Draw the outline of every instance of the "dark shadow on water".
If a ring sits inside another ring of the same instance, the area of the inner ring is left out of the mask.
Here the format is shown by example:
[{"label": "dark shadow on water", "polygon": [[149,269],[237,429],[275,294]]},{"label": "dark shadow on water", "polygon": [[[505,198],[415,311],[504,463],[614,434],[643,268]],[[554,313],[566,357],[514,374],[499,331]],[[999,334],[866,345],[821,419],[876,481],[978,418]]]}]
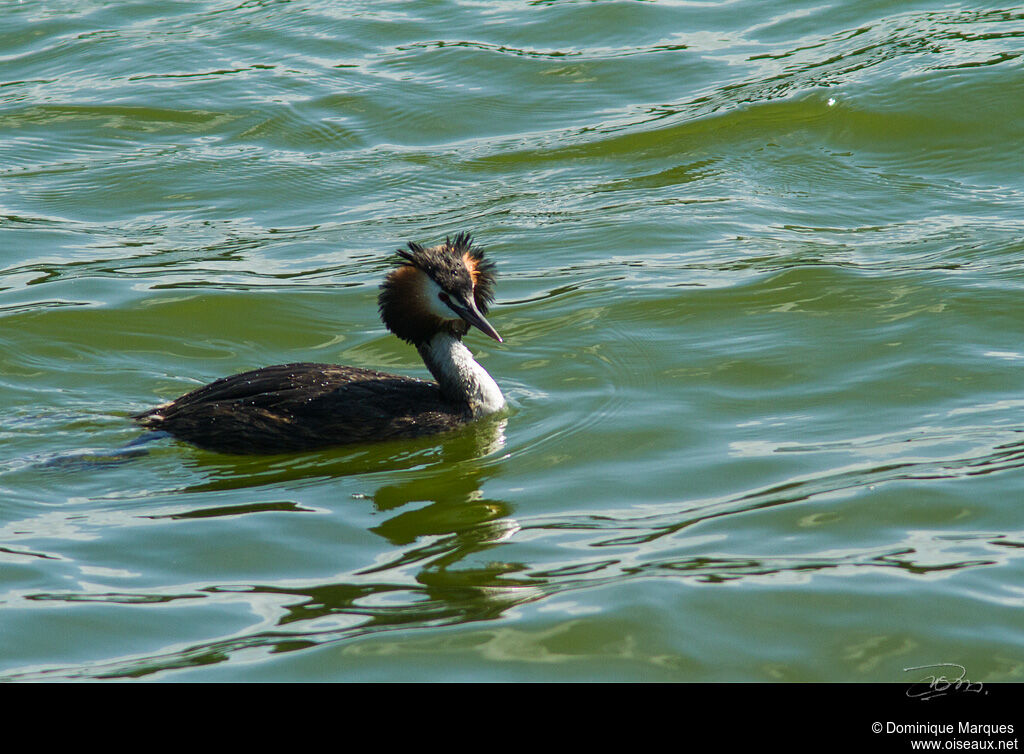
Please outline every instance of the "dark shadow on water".
[{"label": "dark shadow on water", "polygon": [[497,453],[504,447],[507,419],[503,416],[482,419],[450,433],[410,440],[393,441],[359,446],[345,446],[308,453],[246,456],[221,454],[189,448],[191,454],[183,464],[206,477],[204,481],[187,487],[184,492],[207,492],[282,484],[298,480],[329,479],[406,470],[475,461]]},{"label": "dark shadow on water", "polygon": [[148,444],[170,436],[165,432],[155,432],[142,435],[121,447],[110,451],[87,450],[81,451],[65,451],[50,455],[25,458],[27,466],[44,470],[58,470],[64,472],[84,472],[119,466],[147,455],[149,451]]}]

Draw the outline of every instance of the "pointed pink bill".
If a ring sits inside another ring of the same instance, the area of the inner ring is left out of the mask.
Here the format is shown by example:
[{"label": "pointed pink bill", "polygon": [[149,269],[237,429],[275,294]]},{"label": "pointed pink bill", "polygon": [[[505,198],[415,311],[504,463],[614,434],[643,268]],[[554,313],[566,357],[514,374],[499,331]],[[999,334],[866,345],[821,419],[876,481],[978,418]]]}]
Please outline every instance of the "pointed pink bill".
[{"label": "pointed pink bill", "polygon": [[464,321],[475,327],[488,336],[499,342],[503,342],[503,340],[496,330],[490,324],[479,311],[474,301],[470,299],[462,306],[453,307]]}]

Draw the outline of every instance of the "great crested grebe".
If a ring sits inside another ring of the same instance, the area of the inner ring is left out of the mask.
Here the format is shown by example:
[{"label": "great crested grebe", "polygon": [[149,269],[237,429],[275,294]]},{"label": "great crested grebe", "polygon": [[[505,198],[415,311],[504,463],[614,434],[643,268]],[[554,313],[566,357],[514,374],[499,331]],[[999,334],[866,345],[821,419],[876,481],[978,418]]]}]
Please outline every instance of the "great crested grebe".
[{"label": "great crested grebe", "polygon": [[271,366],[220,379],[132,418],[149,430],[163,431],[205,449],[231,453],[275,453],[427,435],[453,429],[475,419],[500,411],[506,405],[501,391],[487,371],[477,363],[461,341],[472,325],[500,343],[503,339],[484,317],[493,298],[494,265],[473,242],[469,233],[461,233],[430,249],[411,242],[398,252],[398,266],[386,275],[378,298],[380,315],[388,330],[415,346],[437,383],[355,367],[314,363],[299,363]]}]

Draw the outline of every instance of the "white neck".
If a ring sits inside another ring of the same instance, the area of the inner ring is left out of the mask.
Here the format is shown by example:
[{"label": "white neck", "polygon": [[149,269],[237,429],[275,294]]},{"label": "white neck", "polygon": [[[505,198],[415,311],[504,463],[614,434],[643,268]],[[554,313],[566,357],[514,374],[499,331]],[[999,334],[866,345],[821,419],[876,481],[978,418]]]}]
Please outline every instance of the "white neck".
[{"label": "white neck", "polygon": [[466,403],[474,418],[494,413],[505,407],[505,400],[498,386],[488,372],[474,360],[471,353],[457,336],[442,332],[434,336],[427,344],[419,346],[418,350],[425,363],[438,383],[445,398],[452,401]]}]

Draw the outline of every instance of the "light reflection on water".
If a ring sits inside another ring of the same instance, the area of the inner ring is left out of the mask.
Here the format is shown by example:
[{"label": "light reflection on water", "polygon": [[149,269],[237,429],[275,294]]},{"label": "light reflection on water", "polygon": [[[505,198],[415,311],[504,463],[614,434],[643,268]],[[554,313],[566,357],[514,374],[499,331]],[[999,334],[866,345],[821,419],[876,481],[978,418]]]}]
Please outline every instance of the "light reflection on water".
[{"label": "light reflection on water", "polygon": [[[234,6],[9,5],[0,11],[7,58],[0,63],[0,486],[3,677],[308,680],[427,679],[903,680],[902,667],[955,659],[982,681],[1018,679],[1016,629],[1023,537],[1015,511],[1022,458],[1019,384],[1022,205],[1019,50],[1024,18],[1014,10],[732,3],[726,9],[670,3],[510,3],[335,7],[315,1]],[[414,352],[381,330],[374,295],[391,251],[408,240],[431,241],[471,229],[500,267],[495,323],[507,343],[468,343],[509,396],[510,415],[443,439],[264,458],[218,456],[162,439],[137,447],[129,415],[219,376],[266,364],[315,359],[423,375]]]}]

